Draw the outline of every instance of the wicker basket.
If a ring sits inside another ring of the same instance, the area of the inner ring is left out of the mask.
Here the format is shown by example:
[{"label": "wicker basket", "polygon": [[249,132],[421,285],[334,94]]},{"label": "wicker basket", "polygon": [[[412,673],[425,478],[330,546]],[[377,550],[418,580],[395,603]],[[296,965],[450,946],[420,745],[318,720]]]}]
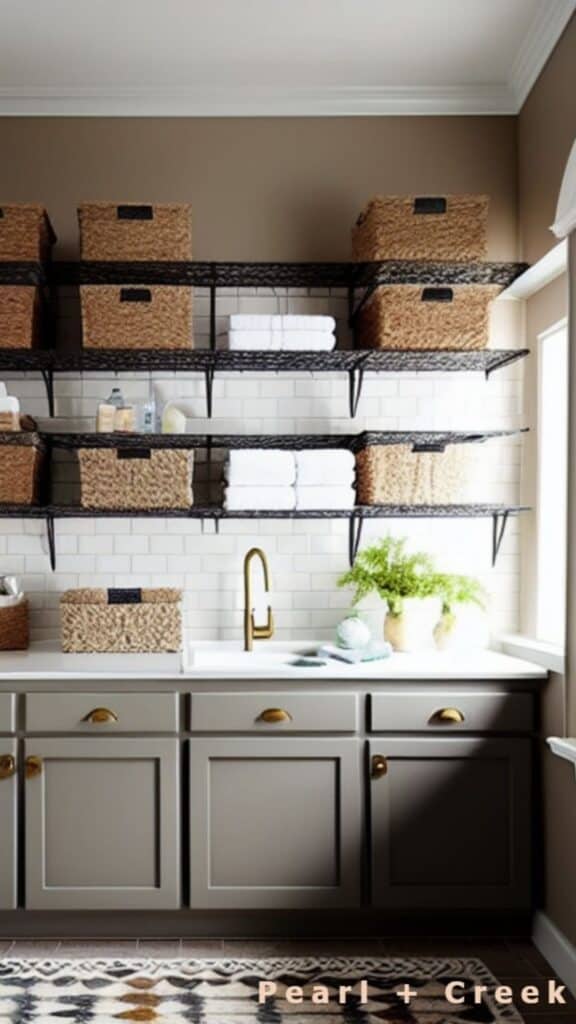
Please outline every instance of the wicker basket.
[{"label": "wicker basket", "polygon": [[391,349],[482,349],[487,347],[489,340],[489,306],[500,290],[499,286],[457,285],[452,288],[438,287],[422,287],[415,285],[379,286],[361,309],[358,317],[355,336],[357,345],[362,348]]},{"label": "wicker basket", "polygon": [[89,260],[138,261],[187,261],[192,259],[191,226],[191,207],[186,204],[118,204],[107,202],[82,203],[78,208],[81,248],[81,259]]},{"label": "wicker basket", "polygon": [[30,640],[29,633],[29,606],[28,601],[22,600],[18,604],[0,608],[0,651],[15,651],[28,649]]},{"label": "wicker basket", "polygon": [[0,434],[0,504],[32,505],[38,501],[44,461],[44,446],[37,434],[25,432],[10,432]]},{"label": "wicker basket", "polygon": [[57,241],[44,207],[34,204],[0,204],[0,261],[45,261],[50,258],[51,247]]},{"label": "wicker basket", "polygon": [[78,449],[81,484],[81,503],[84,508],[125,510],[150,509],[188,509],[193,503],[192,481],[193,471],[193,450],[103,448],[105,449]]},{"label": "wicker basket", "polygon": [[404,260],[419,260],[473,262],[486,258],[486,224],[489,200],[485,195],[457,195],[441,197],[388,196],[373,198],[358,218],[352,237],[354,259],[360,261]]},{"label": "wicker basket", "polygon": [[474,472],[475,459],[469,445],[447,445],[444,451],[415,451],[410,444],[370,445],[356,454],[357,478],[357,500],[360,505],[440,505],[467,503],[470,499],[470,487]]},{"label": "wicker basket", "polygon": [[0,349],[29,349],[40,345],[40,301],[38,289],[32,286],[18,286],[6,285],[0,287]]},{"label": "wicker basket", "polygon": [[182,637],[181,591],[166,588],[150,590],[108,590],[88,589],[66,591],[61,598],[61,636],[62,650],[67,653],[96,653],[100,652],[133,653],[175,652],[181,649]]},{"label": "wicker basket", "polygon": [[83,347],[105,349],[133,349],[174,350],[193,348],[193,321],[192,317],[193,293],[191,288],[171,286],[137,287],[97,286],[82,286],[81,293]]}]

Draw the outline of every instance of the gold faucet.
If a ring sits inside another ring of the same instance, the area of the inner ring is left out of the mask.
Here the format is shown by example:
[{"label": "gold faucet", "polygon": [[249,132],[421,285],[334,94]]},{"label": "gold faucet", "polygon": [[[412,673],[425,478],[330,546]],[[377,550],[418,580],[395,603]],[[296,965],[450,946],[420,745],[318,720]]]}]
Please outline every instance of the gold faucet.
[{"label": "gold faucet", "polygon": [[271,608],[268,604],[268,611],[267,622],[265,626],[255,626],[252,593],[251,564],[254,558],[258,558],[262,566],[265,588],[268,593],[270,589],[270,578],[269,569],[265,553],[259,548],[253,547],[247,553],[244,560],[244,649],[248,652],[253,651],[253,639],[270,639],[274,633],[274,622]]}]

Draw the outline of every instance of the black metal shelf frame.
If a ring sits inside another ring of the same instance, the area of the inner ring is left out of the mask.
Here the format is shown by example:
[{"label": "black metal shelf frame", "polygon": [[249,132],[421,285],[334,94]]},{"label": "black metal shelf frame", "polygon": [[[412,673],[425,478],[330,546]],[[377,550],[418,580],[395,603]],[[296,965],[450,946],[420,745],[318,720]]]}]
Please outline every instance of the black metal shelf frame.
[{"label": "black metal shelf frame", "polygon": [[138,261],[134,262],[82,261],[44,265],[32,263],[0,263],[0,284],[36,284],[52,287],[88,284],[133,284],[207,287],[210,298],[210,349],[206,351],[131,352],[124,350],[83,350],[73,353],[0,351],[0,369],[39,370],[46,386],[50,415],[54,415],[54,375],[59,372],[94,370],[118,372],[134,370],[196,370],[204,375],[208,419],[213,415],[213,383],[216,372],[347,372],[349,383],[349,416],[356,416],[366,372],[482,371],[485,376],[527,354],[527,349],[470,351],[430,350],[368,351],[361,350],[314,353],[240,353],[216,351],[217,290],[224,287],[340,287],[348,291],[349,324],[353,325],[359,309],[378,286],[390,284],[454,285],[469,284],[508,286],[528,267],[523,263],[501,263],[487,262],[472,264],[412,261],[388,261],[369,263],[315,262],[305,263],[204,262]]},{"label": "black metal shelf frame", "polygon": [[350,565],[354,562],[359,547],[364,523],[366,519],[407,518],[490,518],[492,522],[492,566],[496,563],[509,518],[529,510],[527,506],[495,504],[474,504],[431,506],[402,506],[396,505],[374,506],[358,506],[350,510],[280,511],[228,511],[219,506],[193,506],[189,509],[115,510],[89,509],[79,506],[50,504],[41,506],[0,506],[0,518],[21,518],[42,519],[45,523],[51,569],[56,568],[55,533],[55,520],[62,518],[180,518],[212,520],[217,533],[221,521],[228,519],[326,519],[347,519],[349,524],[348,554]]}]

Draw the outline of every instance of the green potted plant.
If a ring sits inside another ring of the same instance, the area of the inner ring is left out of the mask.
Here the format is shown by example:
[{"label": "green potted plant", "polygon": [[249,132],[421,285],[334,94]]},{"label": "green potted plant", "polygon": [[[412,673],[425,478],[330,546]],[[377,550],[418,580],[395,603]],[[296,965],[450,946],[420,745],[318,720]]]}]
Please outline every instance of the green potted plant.
[{"label": "green potted plant", "polygon": [[483,610],[486,608],[487,598],[486,592],[478,580],[472,577],[464,575],[445,574],[442,593],[442,613],[434,631],[434,637],[438,648],[443,650],[450,647],[453,639],[457,618],[455,608],[459,605],[473,605]]},{"label": "green potted plant", "polygon": [[423,650],[434,646],[434,630],[441,616],[446,590],[445,575],[437,572],[430,556],[424,552],[406,553],[406,539],[387,536],[375,544],[360,551],[355,560],[353,567],[339,578],[338,586],[354,586],[353,605],[375,591],[386,603],[387,609],[384,626],[384,636],[396,651]]}]

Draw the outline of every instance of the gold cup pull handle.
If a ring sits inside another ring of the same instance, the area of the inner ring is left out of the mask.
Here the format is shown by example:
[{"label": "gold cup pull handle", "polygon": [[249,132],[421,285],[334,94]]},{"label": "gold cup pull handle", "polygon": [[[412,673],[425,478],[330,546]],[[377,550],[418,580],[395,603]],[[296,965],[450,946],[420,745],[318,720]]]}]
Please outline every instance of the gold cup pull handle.
[{"label": "gold cup pull handle", "polygon": [[103,707],[97,707],[92,710],[84,717],[83,721],[98,725],[103,724],[109,724],[118,722],[118,715],[113,710]]},{"label": "gold cup pull handle", "polygon": [[26,758],[25,765],[25,774],[27,779],[35,778],[41,775],[43,764],[42,759],[37,756],[31,755]]},{"label": "gold cup pull handle", "polygon": [[385,776],[388,771],[388,765],[387,760],[384,756],[376,754],[372,756],[371,763],[371,776],[376,779]]},{"label": "gold cup pull handle", "polygon": [[262,711],[257,719],[267,723],[278,723],[292,721],[292,715],[284,709],[280,708],[269,708]]},{"label": "gold cup pull handle", "polygon": [[431,723],[438,722],[449,725],[456,724],[462,724],[465,720],[465,715],[460,709],[453,707],[445,707],[447,708],[442,708],[432,714],[430,721]]},{"label": "gold cup pull handle", "polygon": [[16,760],[12,754],[0,755],[0,780],[8,779],[14,776],[16,772]]}]

